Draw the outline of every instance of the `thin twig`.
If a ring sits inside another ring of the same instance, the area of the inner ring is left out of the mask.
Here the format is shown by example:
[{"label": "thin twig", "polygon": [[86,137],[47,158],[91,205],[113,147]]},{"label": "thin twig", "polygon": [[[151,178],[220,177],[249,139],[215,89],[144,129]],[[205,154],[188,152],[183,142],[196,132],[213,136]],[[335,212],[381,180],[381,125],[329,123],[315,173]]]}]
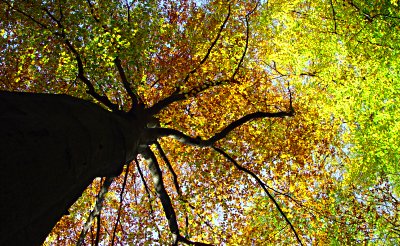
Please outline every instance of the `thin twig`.
[{"label": "thin twig", "polygon": [[[152,204],[152,200],[151,196],[150,191],[146,182],[143,174],[140,167],[139,162],[136,157],[135,159],[136,167],[137,167],[139,174],[141,178],[143,184],[144,184],[146,192],[148,198],[149,204],[150,213],[153,217],[154,219],[154,210]],[[155,225],[158,235],[162,235],[161,234],[157,225]]]},{"label": "thin twig", "polygon": [[128,174],[129,176],[129,171],[130,163],[128,163],[125,172],[125,174],[123,182],[122,187],[120,194],[120,201],[117,218],[115,223],[112,236],[111,245],[114,245],[114,242],[117,228],[119,221],[120,223],[120,218],[121,214],[123,201],[124,197],[124,193],[126,185]]},{"label": "thin twig", "polygon": [[275,199],[270,193],[267,188],[261,180],[256,174],[244,167],[240,165],[228,154],[222,149],[215,146],[211,147],[216,151],[221,154],[231,162],[233,163],[236,168],[246,173],[255,179],[257,182],[262,188],[267,195],[273,202],[281,215],[289,225],[295,236],[300,245],[303,245],[302,241],[301,241],[299,236],[294,227],[283,211],[278,203]]},{"label": "thin twig", "polygon": [[246,35],[244,51],[243,52],[239,62],[231,78],[234,79],[238,72],[243,62],[247,52],[248,48],[250,32],[249,23],[249,16],[254,13],[257,8],[259,4],[259,0],[256,5],[251,11],[247,13],[245,17]]},{"label": "thin twig", "polygon": [[44,24],[34,18],[23,11],[19,9],[14,6],[16,4],[12,4],[7,1],[2,1],[4,2],[12,9],[23,15],[38,25],[44,29],[50,30],[47,25]]},{"label": "thin twig", "polygon": [[94,245],[97,245],[95,246],[99,245],[100,237],[101,220],[101,210],[98,215],[96,217],[97,226],[96,231],[96,236]]},{"label": "thin twig", "polygon": [[173,168],[165,153],[160,144],[158,141],[155,141],[156,146],[159,153],[162,159],[163,159],[167,166],[169,170],[173,177],[173,180],[175,188],[179,196],[181,196],[182,195],[180,187],[178,180],[178,177]]},{"label": "thin twig", "polygon": [[139,165],[139,163],[137,159],[135,159],[136,166],[138,170],[140,176],[143,184],[145,188],[146,192],[147,193],[150,204],[150,209],[152,213],[153,211],[151,204],[151,195],[150,190],[147,184],[143,174]]},{"label": "thin twig", "polygon": [[336,12],[333,5],[333,1],[331,0],[330,0],[330,4],[331,6],[333,19],[334,25],[334,33],[337,34],[337,25],[336,16]]},{"label": "thin twig", "polygon": [[220,38],[223,30],[225,27],[230,17],[231,11],[231,7],[229,3],[228,8],[228,13],[219,29],[219,30],[216,37],[209,48],[208,49],[205,55],[198,65],[198,66],[194,68],[188,73],[183,81],[183,83],[187,82],[191,74],[194,74],[207,60],[211,53],[212,49],[213,49]]}]

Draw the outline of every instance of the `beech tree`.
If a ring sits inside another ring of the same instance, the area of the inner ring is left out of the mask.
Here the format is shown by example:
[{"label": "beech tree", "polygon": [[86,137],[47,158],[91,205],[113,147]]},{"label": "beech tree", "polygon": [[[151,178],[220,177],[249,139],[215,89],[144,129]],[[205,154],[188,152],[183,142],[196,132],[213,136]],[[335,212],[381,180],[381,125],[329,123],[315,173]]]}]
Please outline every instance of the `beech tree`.
[{"label": "beech tree", "polygon": [[[368,42],[370,33],[380,42],[387,42],[387,29],[397,25],[398,6],[390,2],[372,5],[348,1],[202,1],[41,1],[35,2],[1,0],[1,51],[0,116],[1,210],[2,225],[0,245],[101,244],[207,245],[214,244],[246,245],[251,244],[358,243],[372,240],[395,244],[399,228],[399,201],[396,191],[396,143],[386,144],[380,140],[380,148],[393,151],[378,151],[366,148],[369,142],[364,133],[395,124],[391,116],[396,110],[392,91],[357,108],[358,102],[365,101],[365,94],[345,93],[359,86],[363,77],[368,83],[362,85],[370,91],[383,91],[387,81],[398,77],[393,66],[381,66],[389,51],[398,50],[394,44],[379,43],[381,53],[373,57],[367,54],[377,46]],[[375,111],[389,122],[376,127],[356,128],[368,123],[369,118],[355,114],[357,110]],[[387,80],[374,87],[375,74],[362,72],[379,68]],[[388,113],[364,106],[388,102],[391,106]],[[392,156],[389,162],[375,162],[359,156],[378,156]],[[338,105],[345,98],[352,107]],[[398,136],[382,130],[380,136]]]},{"label": "beech tree", "polygon": [[[220,3],[220,8],[226,13],[222,23],[210,23],[210,30],[215,29],[210,35],[211,43],[203,56],[187,51],[186,56],[197,55],[188,66],[187,73],[174,84],[161,84],[164,74],[151,74],[152,78],[146,79],[144,71],[138,66],[142,59],[133,61],[132,68],[143,74],[141,82],[151,88],[168,87],[169,95],[155,102],[145,102],[131,81],[137,79],[134,73],[126,73],[124,67],[130,67],[120,52],[136,45],[129,43],[140,40],[126,41],[119,33],[142,32],[140,24],[148,25],[149,30],[154,24],[152,19],[135,22],[142,17],[148,17],[155,12],[145,13],[149,6],[166,12],[154,3],[114,3],[104,9],[100,9],[90,2],[68,6],[62,3],[46,4],[20,3],[4,1],[3,8],[7,10],[4,16],[12,19],[8,25],[13,25],[4,36],[10,41],[3,47],[9,52],[30,48],[33,67],[35,58],[42,61],[46,59],[42,51],[33,50],[32,43],[23,48],[25,40],[14,40],[13,36],[19,37],[17,27],[23,29],[25,22],[29,23],[28,27],[33,29],[33,36],[48,36],[54,40],[46,44],[40,39],[39,44],[62,51],[59,58],[75,65],[76,79],[86,87],[87,93],[109,110],[105,110],[90,103],[65,96],[54,96],[42,94],[32,94],[2,93],[2,128],[3,144],[2,148],[5,167],[2,183],[5,206],[3,210],[5,222],[9,227],[3,233],[3,244],[40,244],[54,225],[95,177],[102,176],[107,178],[104,189],[108,189],[113,177],[122,172],[122,166],[132,161],[138,153],[148,163],[148,170],[153,180],[154,188],[161,203],[175,244],[180,241],[190,242],[180,231],[171,199],[165,188],[160,167],[151,146],[157,143],[160,153],[166,156],[157,140],[162,137],[172,137],[185,144],[212,148],[228,158],[232,158],[222,149],[214,145],[233,130],[252,119],[281,117],[294,115],[291,103],[287,110],[269,112],[255,111],[231,122],[207,139],[196,138],[171,127],[162,127],[157,117],[160,112],[172,104],[197,95],[211,87],[240,83],[237,79],[248,48],[249,31],[248,22],[257,5],[237,6],[234,11],[244,11],[243,20],[245,33],[239,36],[244,43],[241,54],[233,54],[237,67],[209,75],[201,70],[215,48],[233,12],[231,4]],[[110,70],[114,65],[116,71],[110,71],[105,75],[115,83],[119,80],[125,91],[119,98],[100,94],[96,75],[86,73],[93,65]],[[99,37],[85,41],[84,29],[97,31],[105,43],[99,42],[93,44],[101,48],[96,50],[84,43],[97,41]],[[78,24],[78,31],[70,22],[83,16],[89,10],[90,23]],[[199,16],[186,16],[187,20],[176,20],[178,13],[169,13],[169,22],[185,22]],[[99,57],[97,51],[103,51],[102,64],[86,61],[91,55]],[[106,23],[123,17],[125,28]],[[134,16],[135,21],[130,20],[130,11],[143,11],[141,16]],[[189,9],[201,17],[206,14],[193,6]],[[18,79],[11,81],[7,78],[11,71],[6,71],[6,85],[18,83]],[[23,77],[24,68],[19,68],[14,76]],[[255,174],[233,162],[237,166],[255,177],[263,185]],[[199,78],[192,79],[196,73],[204,73],[199,84]],[[143,38],[143,47],[149,41],[138,34],[138,39]],[[138,56],[143,52],[154,53],[150,50],[140,50]],[[168,48],[168,41],[165,42],[160,48]],[[158,64],[164,61],[165,57],[159,57]],[[36,66],[35,72],[40,72],[40,66]],[[17,88],[24,85],[30,87],[23,81]],[[113,12],[115,7],[120,7],[119,11]],[[16,59],[25,59],[24,55]],[[113,15],[104,19],[107,14]],[[114,77],[117,72],[120,78]],[[161,22],[156,24],[169,25]]]}]

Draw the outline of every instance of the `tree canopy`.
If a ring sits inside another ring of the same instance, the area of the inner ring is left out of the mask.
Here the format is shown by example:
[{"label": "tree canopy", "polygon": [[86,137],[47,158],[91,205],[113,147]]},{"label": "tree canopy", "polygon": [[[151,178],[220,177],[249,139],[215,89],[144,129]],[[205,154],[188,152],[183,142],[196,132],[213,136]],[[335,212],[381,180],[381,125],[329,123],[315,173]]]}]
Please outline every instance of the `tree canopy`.
[{"label": "tree canopy", "polygon": [[140,146],[137,157],[124,168],[119,176],[98,177],[92,183],[52,230],[44,244],[122,244],[155,245],[176,244],[215,245],[360,244],[395,245],[400,242],[400,109],[398,99],[400,88],[400,2],[393,0],[348,0],[192,1],[188,0],[142,1],[118,0],[112,1],[17,1],[1,0],[0,45],[0,90],[40,93],[65,94],[92,102],[113,113],[145,118],[147,143]]}]

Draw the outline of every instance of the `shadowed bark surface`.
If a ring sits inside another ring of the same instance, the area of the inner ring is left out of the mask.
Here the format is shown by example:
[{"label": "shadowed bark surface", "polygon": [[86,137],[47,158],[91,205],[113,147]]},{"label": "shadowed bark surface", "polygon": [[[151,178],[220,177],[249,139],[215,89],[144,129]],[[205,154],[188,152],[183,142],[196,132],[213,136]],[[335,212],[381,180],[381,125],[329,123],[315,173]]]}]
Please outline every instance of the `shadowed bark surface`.
[{"label": "shadowed bark surface", "polygon": [[124,165],[135,157],[140,134],[140,119],[132,119],[112,113],[92,103],[65,95],[55,95],[22,93],[0,92],[0,162],[1,166],[0,183],[1,216],[2,222],[0,245],[38,245],[42,243],[54,225],[78,198],[95,177],[116,175],[120,173]]}]

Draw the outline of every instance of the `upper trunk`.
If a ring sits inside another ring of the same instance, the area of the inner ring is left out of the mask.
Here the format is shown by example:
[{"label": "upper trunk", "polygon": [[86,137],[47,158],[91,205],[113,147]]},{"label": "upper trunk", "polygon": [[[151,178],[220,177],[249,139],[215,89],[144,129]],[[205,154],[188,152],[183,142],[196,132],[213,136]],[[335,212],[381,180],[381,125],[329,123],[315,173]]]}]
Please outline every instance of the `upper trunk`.
[{"label": "upper trunk", "polygon": [[56,223],[68,209],[78,198],[95,177],[114,175],[119,173],[124,165],[136,155],[142,123],[139,119],[129,119],[107,111],[95,104],[65,95],[55,95],[22,93],[0,92],[0,163],[1,167],[0,178],[0,216],[1,220],[0,245],[40,245]]}]

